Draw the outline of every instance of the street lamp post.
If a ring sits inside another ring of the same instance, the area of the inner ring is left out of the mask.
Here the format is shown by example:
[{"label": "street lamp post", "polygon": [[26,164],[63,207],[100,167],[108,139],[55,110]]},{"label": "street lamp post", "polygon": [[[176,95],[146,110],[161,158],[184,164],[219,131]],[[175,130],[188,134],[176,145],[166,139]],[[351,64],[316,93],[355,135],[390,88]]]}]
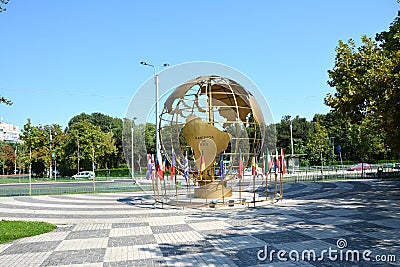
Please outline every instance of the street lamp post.
[{"label": "street lamp post", "polygon": [[159,102],[158,97],[159,92],[158,91],[159,79],[158,74],[160,67],[166,67],[170,65],[167,63],[162,64],[164,65],[158,66],[152,65],[142,61],[140,64],[152,67],[154,72],[155,88],[155,106],[156,112],[155,116],[156,120],[156,156],[159,163],[160,165],[162,161],[161,156],[160,149],[159,130],[159,111],[158,106]]},{"label": "street lamp post", "polygon": [[17,173],[17,149],[18,147],[16,143],[15,153],[14,168],[14,175],[18,174]]},{"label": "street lamp post", "polygon": [[50,165],[49,170],[50,168],[49,174],[49,178],[51,181],[52,175],[52,137],[51,128],[49,128],[49,132],[50,146]]},{"label": "street lamp post", "polygon": [[294,173],[294,156],[293,158],[294,152],[293,136],[293,129],[292,120],[290,120],[290,129],[291,145],[291,157],[290,159],[292,167],[292,173]]},{"label": "street lamp post", "polygon": [[294,152],[293,137],[293,129],[292,120],[290,120],[290,128],[291,144],[291,154],[293,157]]},{"label": "street lamp post", "polygon": [[132,120],[131,131],[131,160],[132,176],[133,181],[134,179],[134,133],[135,121],[137,118],[138,117],[134,117]]}]

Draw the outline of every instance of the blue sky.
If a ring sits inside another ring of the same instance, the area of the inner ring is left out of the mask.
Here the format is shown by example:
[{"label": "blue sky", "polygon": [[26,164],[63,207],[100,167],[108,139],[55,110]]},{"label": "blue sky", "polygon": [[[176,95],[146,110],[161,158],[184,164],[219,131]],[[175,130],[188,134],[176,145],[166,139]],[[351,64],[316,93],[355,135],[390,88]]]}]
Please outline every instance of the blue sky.
[{"label": "blue sky", "polygon": [[12,106],[0,105],[0,115],[4,120],[22,127],[29,117],[35,125],[57,123],[65,127],[72,116],[82,113],[100,112],[115,117],[123,118],[132,96],[142,83],[152,75],[152,70],[139,64],[142,60],[156,65],[166,62],[172,65],[193,61],[209,61],[223,63],[239,70],[253,80],[264,93],[277,123],[285,115],[305,117],[310,120],[317,113],[325,113],[330,110],[323,104],[324,95],[334,90],[327,86],[327,70],[333,67],[336,47],[339,40],[355,39],[358,44],[362,34],[373,38],[376,33],[387,29],[396,16],[400,6],[396,0],[276,1],[173,1],[130,1],[76,0],[62,1],[42,0],[32,1],[10,0],[6,12],[0,14],[0,94],[15,102]]}]

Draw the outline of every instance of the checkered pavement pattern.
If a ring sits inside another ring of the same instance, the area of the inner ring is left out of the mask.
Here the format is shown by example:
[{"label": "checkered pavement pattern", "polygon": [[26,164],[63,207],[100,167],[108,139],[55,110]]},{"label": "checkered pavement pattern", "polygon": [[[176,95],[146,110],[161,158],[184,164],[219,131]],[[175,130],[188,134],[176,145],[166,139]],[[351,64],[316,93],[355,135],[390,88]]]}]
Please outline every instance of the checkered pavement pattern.
[{"label": "checkered pavement pattern", "polygon": [[[182,209],[167,206],[162,209],[151,206],[151,199],[132,197],[133,193],[20,197],[0,198],[0,219],[9,219],[46,221],[57,225],[57,229],[42,235],[24,238],[8,243],[0,244],[0,266],[267,266],[371,266],[371,262],[360,260],[347,261],[338,259],[332,260],[325,255],[319,259],[321,250],[334,249],[371,250],[373,255],[395,255],[396,261],[389,262],[373,262],[374,266],[400,266],[400,193],[400,185],[397,181],[361,180],[348,181],[286,184],[284,192],[284,201],[261,204],[255,208],[239,205],[224,208]],[[274,250],[295,251],[313,250],[317,251],[317,259],[282,260],[277,254],[269,254]],[[346,248],[338,247],[338,239],[347,242]]]}]

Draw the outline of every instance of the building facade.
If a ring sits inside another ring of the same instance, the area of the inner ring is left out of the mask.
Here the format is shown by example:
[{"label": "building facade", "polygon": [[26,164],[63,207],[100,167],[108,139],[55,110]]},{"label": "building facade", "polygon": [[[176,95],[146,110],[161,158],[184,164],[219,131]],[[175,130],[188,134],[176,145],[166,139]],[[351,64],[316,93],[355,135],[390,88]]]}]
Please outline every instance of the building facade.
[{"label": "building facade", "polygon": [[0,122],[0,141],[15,143],[19,142],[20,131],[19,126],[3,122]]}]

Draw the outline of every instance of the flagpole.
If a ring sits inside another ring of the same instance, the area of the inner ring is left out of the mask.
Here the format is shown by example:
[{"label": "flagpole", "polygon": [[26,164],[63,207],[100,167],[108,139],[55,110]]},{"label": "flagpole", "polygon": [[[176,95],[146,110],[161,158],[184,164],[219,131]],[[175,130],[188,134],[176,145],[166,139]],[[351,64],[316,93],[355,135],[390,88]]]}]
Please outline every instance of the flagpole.
[{"label": "flagpole", "polygon": [[253,171],[253,207],[255,207],[255,178],[257,169],[256,160],[256,155],[255,150],[254,148],[253,164],[256,166],[252,166],[255,168],[255,171]]},{"label": "flagpole", "polygon": [[[206,207],[208,203],[207,190],[207,181],[208,180],[204,179],[205,183],[205,201]],[[202,171],[203,174],[201,175],[205,175],[204,174]]]},{"label": "flagpole", "polygon": [[282,201],[283,198],[283,179],[284,175],[282,172],[281,175],[280,180],[281,178],[280,183],[280,197]]},{"label": "flagpole", "polygon": [[284,157],[284,152],[282,148],[281,151],[281,165],[280,163],[281,167],[280,188],[280,197],[282,201],[283,198],[283,183],[284,175],[286,172],[286,165]]},{"label": "flagpole", "polygon": [[171,195],[171,182],[169,179],[167,183],[168,191],[168,197],[172,196]]},{"label": "flagpole", "polygon": [[167,196],[166,182],[165,179],[166,181],[165,176],[163,180],[164,188],[164,201],[166,196]]},{"label": "flagpole", "polygon": [[159,192],[158,177],[158,172],[156,167],[155,174],[155,181],[157,193],[157,202],[159,202],[160,196]]},{"label": "flagpole", "polygon": [[[262,170],[263,178],[265,178],[266,195],[266,201],[268,197],[268,190],[267,177],[267,173],[269,173],[265,170],[269,167],[268,166],[267,158],[266,154],[263,153],[263,163]],[[263,182],[264,184],[264,181]]]},{"label": "flagpole", "polygon": [[242,189],[242,181],[243,175],[242,177],[243,164],[241,150],[239,147],[239,153],[238,170],[239,186],[239,200],[240,204],[244,204],[242,202],[242,195],[241,197]]},{"label": "flagpole", "polygon": [[266,202],[268,199],[268,172],[264,174],[265,178],[266,193]]},{"label": "flagpole", "polygon": [[[220,165],[221,163],[222,164],[222,168],[221,166],[220,168],[220,172],[222,185],[222,197],[223,203],[222,203],[224,206],[224,158],[222,155],[222,159],[221,158],[220,156]],[[222,161],[222,163],[221,162],[221,159]]]},{"label": "flagpole", "polygon": [[242,180],[241,182],[242,178],[239,178],[239,200],[242,205],[242,199],[241,195],[242,191],[241,193],[242,189]]},{"label": "flagpole", "polygon": [[177,179],[177,175],[175,170],[174,175],[175,186],[176,196],[176,201],[178,204],[178,190]]},{"label": "flagpole", "polygon": [[266,196],[266,200],[268,200],[269,188],[270,183],[271,185],[271,172],[269,169],[267,176],[267,183]]},{"label": "flagpole", "polygon": [[[241,186],[241,190],[240,193],[242,193],[244,184],[244,168],[242,171],[241,185],[239,186]],[[242,199],[241,200],[242,202]]]},{"label": "flagpole", "polygon": [[190,178],[189,177],[187,178],[188,184],[187,185],[189,189],[190,204],[190,208],[192,205],[192,197],[190,183]]},{"label": "flagpole", "polygon": [[[154,196],[155,206],[157,202],[156,193],[154,179],[155,175],[154,177],[153,166],[152,164],[150,168],[151,174],[152,185]],[[152,162],[153,156],[150,157],[152,158],[151,160]]]}]

